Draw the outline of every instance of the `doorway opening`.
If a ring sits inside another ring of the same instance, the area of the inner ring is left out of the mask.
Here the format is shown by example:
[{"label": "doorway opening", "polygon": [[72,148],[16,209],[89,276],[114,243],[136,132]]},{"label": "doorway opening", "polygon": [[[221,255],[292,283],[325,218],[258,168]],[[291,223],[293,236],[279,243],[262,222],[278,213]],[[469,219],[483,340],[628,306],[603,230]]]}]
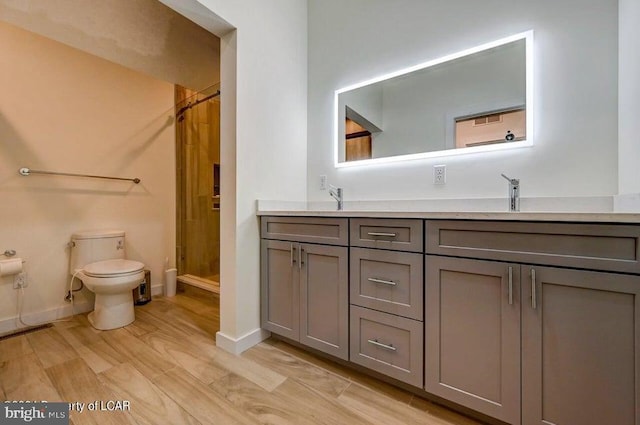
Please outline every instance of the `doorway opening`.
[{"label": "doorway opening", "polygon": [[176,151],[177,227],[176,231],[178,282],[215,293],[220,294],[220,99],[219,83],[199,92],[176,85],[175,90],[176,112]]}]

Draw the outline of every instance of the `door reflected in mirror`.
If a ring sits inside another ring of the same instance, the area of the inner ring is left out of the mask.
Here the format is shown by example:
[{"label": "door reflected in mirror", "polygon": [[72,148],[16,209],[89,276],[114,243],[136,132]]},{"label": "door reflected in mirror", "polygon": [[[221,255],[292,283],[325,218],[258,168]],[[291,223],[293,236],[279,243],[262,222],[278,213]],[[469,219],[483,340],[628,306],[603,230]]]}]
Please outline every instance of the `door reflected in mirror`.
[{"label": "door reflected in mirror", "polygon": [[532,31],[479,46],[384,76],[335,91],[335,162],[337,167],[432,157],[527,146],[532,145],[532,74]]}]

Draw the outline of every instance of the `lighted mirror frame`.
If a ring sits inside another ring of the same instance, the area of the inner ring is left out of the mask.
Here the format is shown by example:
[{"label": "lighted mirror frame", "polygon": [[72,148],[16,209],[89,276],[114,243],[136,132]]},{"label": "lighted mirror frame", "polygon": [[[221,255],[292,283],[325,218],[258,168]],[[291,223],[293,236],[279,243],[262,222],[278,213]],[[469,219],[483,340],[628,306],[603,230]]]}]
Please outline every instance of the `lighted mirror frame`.
[{"label": "lighted mirror frame", "polygon": [[[458,155],[527,147],[533,146],[533,30],[530,30],[438,58],[342,88],[335,91],[334,98],[334,164],[336,168],[364,166],[413,160]],[[526,98],[525,102],[526,112],[526,139],[521,141],[464,148],[418,153],[368,159],[364,160],[339,162],[340,139],[345,137],[339,133],[339,95],[345,92],[437,65],[469,55],[513,42],[525,39],[525,85]]]}]

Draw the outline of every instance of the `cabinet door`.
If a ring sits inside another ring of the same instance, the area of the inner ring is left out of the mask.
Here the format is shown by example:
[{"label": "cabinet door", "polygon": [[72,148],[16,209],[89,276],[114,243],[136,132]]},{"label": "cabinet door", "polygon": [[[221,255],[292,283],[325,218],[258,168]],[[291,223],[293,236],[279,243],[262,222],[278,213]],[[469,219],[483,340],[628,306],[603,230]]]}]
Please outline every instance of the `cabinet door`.
[{"label": "cabinet door", "polygon": [[300,244],[300,260],[298,264],[300,275],[301,299],[300,306],[300,342],[311,347],[343,359],[348,360],[348,249],[344,247],[306,244]]},{"label": "cabinet door", "polygon": [[261,324],[263,328],[277,334],[297,341],[299,337],[299,302],[300,298],[299,289],[299,276],[297,264],[297,243],[262,239],[261,244]]},{"label": "cabinet door", "polygon": [[520,424],[520,266],[516,264],[443,257],[427,255],[425,262],[426,277],[425,308],[425,345],[426,349],[425,390],[464,406],[511,424]]},{"label": "cabinet door", "polygon": [[528,425],[548,424],[565,425],[600,425],[604,424],[627,425],[640,425],[639,377],[640,373],[640,277],[636,276],[552,268],[523,266],[522,316],[523,322],[523,424]]}]

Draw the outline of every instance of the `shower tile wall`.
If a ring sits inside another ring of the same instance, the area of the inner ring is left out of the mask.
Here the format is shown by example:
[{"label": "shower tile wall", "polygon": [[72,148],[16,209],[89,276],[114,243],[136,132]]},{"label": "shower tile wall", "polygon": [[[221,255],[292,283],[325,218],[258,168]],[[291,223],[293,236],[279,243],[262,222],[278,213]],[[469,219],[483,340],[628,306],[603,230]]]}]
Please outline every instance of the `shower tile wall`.
[{"label": "shower tile wall", "polygon": [[[220,105],[218,97],[198,105],[185,112],[183,121],[176,123],[176,134],[178,171],[178,245],[178,263],[179,273],[192,275],[207,279],[219,281],[220,257],[220,210],[214,207],[221,201],[213,197],[213,166],[220,163],[220,134],[219,123]],[[197,98],[192,96],[194,92],[176,85],[176,98],[178,102],[176,110],[185,105],[184,99],[193,101]],[[214,92],[215,90],[198,95],[198,100]]]}]

